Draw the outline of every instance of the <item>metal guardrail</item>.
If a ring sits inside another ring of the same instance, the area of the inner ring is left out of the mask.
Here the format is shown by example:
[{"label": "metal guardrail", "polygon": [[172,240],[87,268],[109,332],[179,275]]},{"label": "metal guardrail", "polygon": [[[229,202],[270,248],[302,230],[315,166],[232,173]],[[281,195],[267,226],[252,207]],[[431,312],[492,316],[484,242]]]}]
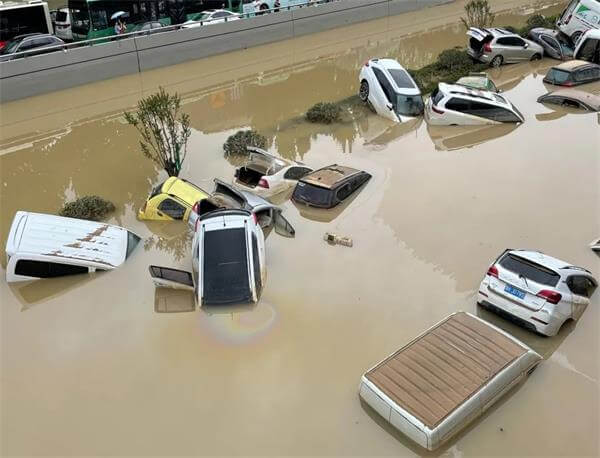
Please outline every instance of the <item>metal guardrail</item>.
[{"label": "metal guardrail", "polygon": [[[205,21],[192,21],[180,24],[172,25],[150,30],[138,31],[128,33],[97,38],[41,48],[34,50],[15,53],[4,56],[0,56],[0,64],[10,61],[26,58],[35,57],[61,51],[66,52],[72,49],[83,48],[101,44],[110,43],[126,39],[142,37],[163,33],[181,30],[193,29],[200,26],[209,25],[215,23],[223,23],[263,16],[264,15],[308,7],[318,6],[323,4],[336,2],[344,0],[307,0],[303,3],[245,13],[239,13],[229,18],[217,18]],[[234,17],[237,19],[230,19]]]}]

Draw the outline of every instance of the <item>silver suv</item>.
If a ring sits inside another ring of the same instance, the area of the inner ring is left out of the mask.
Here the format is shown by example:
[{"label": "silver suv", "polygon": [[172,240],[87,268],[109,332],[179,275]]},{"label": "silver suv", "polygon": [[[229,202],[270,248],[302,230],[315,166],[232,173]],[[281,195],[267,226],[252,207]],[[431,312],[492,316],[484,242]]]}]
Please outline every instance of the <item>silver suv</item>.
[{"label": "silver suv", "polygon": [[514,63],[524,61],[541,59],[543,55],[543,48],[535,42],[525,39],[520,36],[505,29],[499,28],[477,28],[471,27],[466,34],[470,36],[469,45],[467,51],[471,57],[481,62],[489,64],[494,67],[498,67],[505,63]]}]

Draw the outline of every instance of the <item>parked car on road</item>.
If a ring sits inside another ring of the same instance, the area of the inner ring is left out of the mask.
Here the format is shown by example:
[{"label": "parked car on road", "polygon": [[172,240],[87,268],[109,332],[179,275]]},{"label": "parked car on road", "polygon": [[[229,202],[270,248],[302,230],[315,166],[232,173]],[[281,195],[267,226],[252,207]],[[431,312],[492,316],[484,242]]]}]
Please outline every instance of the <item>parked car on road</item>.
[{"label": "parked car on road", "polygon": [[103,223],[79,219],[21,211],[17,211],[13,220],[6,243],[7,264],[6,269],[6,282],[16,282],[72,275],[98,271],[111,270],[118,267],[125,262],[140,241],[140,237],[124,228]]},{"label": "parked car on road", "polygon": [[600,238],[598,239],[596,239],[590,243],[590,247],[593,251],[600,252]]},{"label": "parked car on road", "polygon": [[67,8],[60,8],[56,13],[56,15],[54,23],[55,35],[59,38],[65,41],[72,41],[73,37],[71,27],[71,19],[70,10]]},{"label": "parked car on road", "polygon": [[248,190],[260,196],[267,198],[291,188],[296,185],[297,181],[304,176],[313,171],[312,169],[299,162],[289,160],[274,156],[259,148],[253,147],[247,147],[249,158],[247,163],[243,166],[236,169],[235,174],[234,184],[242,189]]},{"label": "parked car on road", "polygon": [[200,27],[201,23],[206,22],[211,24],[222,23],[241,19],[239,15],[230,11],[223,9],[214,9],[210,10],[206,10],[193,17],[189,20],[183,23],[182,28],[189,28]]},{"label": "parked car on road", "polygon": [[480,285],[477,300],[478,304],[535,332],[548,336],[556,335],[564,322],[570,319],[578,320],[589,303],[589,299],[598,285],[597,281],[588,270],[536,251],[516,250],[509,249],[500,255],[489,268]]},{"label": "parked car on road", "polygon": [[359,96],[362,101],[370,104],[379,115],[397,122],[405,122],[423,114],[423,100],[420,90],[410,75],[395,59],[371,59],[365,63],[360,72],[359,79],[360,85]]},{"label": "parked car on road", "polygon": [[570,39],[559,31],[546,28],[532,28],[528,35],[531,40],[539,44],[544,50],[544,55],[551,58],[561,60],[567,60],[573,57],[574,50],[572,45]]},{"label": "parked car on road", "polygon": [[572,60],[553,67],[549,70],[543,80],[546,83],[554,85],[569,87],[585,84],[600,80],[600,65],[591,63],[586,61],[576,60]]},{"label": "parked car on road", "polygon": [[195,203],[207,197],[209,193],[203,190],[189,181],[175,177],[169,177],[166,181],[156,186],[151,192],[147,200],[138,213],[138,219],[145,220],[161,220],[165,221],[176,220],[181,220],[188,221],[192,207]]},{"label": "parked car on road", "polygon": [[473,58],[481,62],[490,64],[490,66],[497,67],[503,64],[510,63],[541,59],[543,55],[543,48],[535,42],[522,38],[517,34],[501,28],[480,28],[470,27],[466,34],[470,36],[469,44],[467,50],[468,54]]},{"label": "parked car on road", "polygon": [[600,29],[591,29],[584,34],[579,41],[575,50],[574,55],[575,59],[585,60],[596,64],[600,64]]},{"label": "parked car on road", "polygon": [[277,206],[250,192],[237,189],[233,186],[218,179],[214,179],[215,187],[212,194],[196,203],[193,207],[188,220],[188,225],[195,231],[199,220],[205,214],[221,209],[242,209],[250,212],[262,228],[274,227],[276,233],[288,237],[293,237],[296,233],[292,226],[282,214],[282,210]]},{"label": "parked car on road", "polygon": [[471,73],[469,76],[462,77],[457,80],[455,84],[463,86],[472,89],[489,91],[491,92],[498,93],[502,92],[497,87],[493,80],[485,73]]},{"label": "parked car on road", "polygon": [[219,305],[239,303],[254,303],[258,301],[266,280],[265,244],[263,231],[251,212],[238,209],[220,209],[202,215],[195,231],[192,246],[192,272],[158,266],[149,266],[150,274],[155,285],[159,287],[167,287],[195,291],[195,297],[200,305]]},{"label": "parked car on road", "polygon": [[561,89],[559,90],[542,95],[536,100],[540,103],[558,105],[571,108],[575,108],[587,111],[596,112],[600,111],[600,96],[586,92],[573,89]]},{"label": "parked car on road", "polygon": [[596,0],[572,0],[559,17],[556,23],[557,28],[571,39],[572,42],[577,45],[579,40],[583,34],[590,29],[600,29],[600,3]]},{"label": "parked car on road", "polygon": [[470,125],[493,124],[505,122],[517,123],[524,122],[523,116],[514,105],[503,96],[492,92],[475,90],[458,85],[452,85],[440,83],[432,93],[426,104],[425,117],[428,123],[432,125]]},{"label": "parked car on road", "polygon": [[161,29],[165,27],[161,22],[157,21],[141,21],[143,22],[138,22],[129,27],[128,28],[127,33],[134,32],[144,32],[142,31],[148,32],[148,34],[157,32]]},{"label": "parked car on road", "polygon": [[[15,36],[12,40],[8,41],[4,47],[0,51],[0,62],[8,61],[14,59],[54,52],[61,49],[55,46],[64,45],[64,41],[59,38],[49,34],[41,34],[33,33]],[[16,55],[16,53],[27,53]]]},{"label": "parked car on road", "polygon": [[307,175],[300,179],[291,198],[296,202],[311,206],[323,208],[332,208],[344,201],[372,177],[369,173],[352,168],[334,164],[318,170]]}]

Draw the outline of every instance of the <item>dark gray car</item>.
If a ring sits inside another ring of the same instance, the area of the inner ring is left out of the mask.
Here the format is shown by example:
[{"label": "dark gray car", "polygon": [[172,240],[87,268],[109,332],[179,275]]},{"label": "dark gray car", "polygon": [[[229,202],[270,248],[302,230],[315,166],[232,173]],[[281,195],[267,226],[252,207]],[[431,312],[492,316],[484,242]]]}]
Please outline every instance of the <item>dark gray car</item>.
[{"label": "dark gray car", "polygon": [[573,57],[574,50],[568,37],[558,31],[545,28],[533,28],[529,33],[529,38],[540,45],[544,50],[544,55],[551,58],[561,60],[567,60]]}]

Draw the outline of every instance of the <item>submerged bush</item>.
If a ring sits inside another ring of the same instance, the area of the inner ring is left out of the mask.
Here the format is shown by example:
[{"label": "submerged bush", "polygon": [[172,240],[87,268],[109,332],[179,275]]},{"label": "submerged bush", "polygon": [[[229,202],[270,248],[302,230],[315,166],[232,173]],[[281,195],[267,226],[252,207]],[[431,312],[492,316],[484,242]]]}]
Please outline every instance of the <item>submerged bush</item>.
[{"label": "submerged bush", "polygon": [[115,210],[114,204],[96,195],[90,196],[83,196],[72,202],[65,203],[63,207],[59,212],[60,216],[98,221],[102,220],[111,212]]},{"label": "submerged bush", "polygon": [[266,148],[267,144],[267,138],[253,130],[247,130],[245,131],[239,131],[227,138],[227,139],[223,146],[224,151],[226,155],[245,154],[247,146],[252,146],[260,148]]},{"label": "submerged bush", "polygon": [[331,103],[325,103],[321,102],[316,104],[309,109],[306,114],[306,119],[311,122],[316,123],[322,123],[329,124],[333,122],[339,121],[341,113],[341,108],[337,104]]},{"label": "submerged bush", "polygon": [[467,29],[470,27],[475,27],[480,28],[489,27],[494,23],[495,15],[491,12],[491,8],[487,0],[470,0],[465,6],[466,18],[461,18],[462,23]]},{"label": "submerged bush", "polygon": [[457,71],[469,71],[473,66],[473,59],[463,50],[453,48],[455,49],[448,49],[441,52],[438,57],[437,64],[439,70],[452,72]]}]

